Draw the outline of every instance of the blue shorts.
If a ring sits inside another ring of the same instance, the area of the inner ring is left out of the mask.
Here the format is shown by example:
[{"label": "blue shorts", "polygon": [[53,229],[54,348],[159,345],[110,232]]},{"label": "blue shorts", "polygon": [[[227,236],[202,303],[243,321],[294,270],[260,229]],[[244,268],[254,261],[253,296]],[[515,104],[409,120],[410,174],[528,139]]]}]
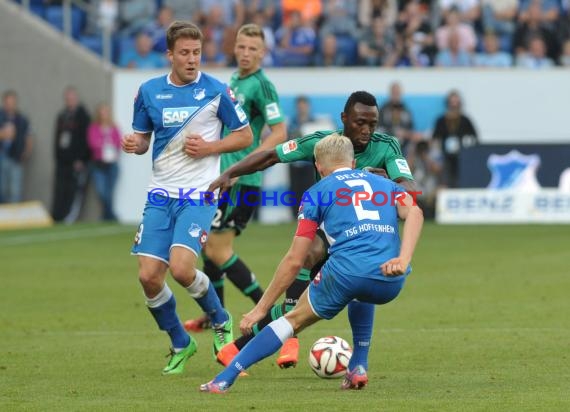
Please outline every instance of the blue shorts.
[{"label": "blue shorts", "polygon": [[331,319],[337,315],[349,302],[355,299],[362,302],[372,303],[378,305],[385,304],[396,298],[403,287],[407,275],[403,275],[396,279],[390,282],[382,280],[362,277],[335,275],[320,271],[309,286],[308,293],[309,303],[314,313],[319,317],[323,319]]},{"label": "blue shorts", "polygon": [[142,221],[137,232],[131,254],[153,257],[168,264],[171,249],[174,245],[184,247],[199,255],[203,246],[206,242],[213,217],[217,208],[217,204],[200,204],[199,199],[194,203],[173,198],[168,199],[164,198],[164,202],[147,202],[144,209]]}]

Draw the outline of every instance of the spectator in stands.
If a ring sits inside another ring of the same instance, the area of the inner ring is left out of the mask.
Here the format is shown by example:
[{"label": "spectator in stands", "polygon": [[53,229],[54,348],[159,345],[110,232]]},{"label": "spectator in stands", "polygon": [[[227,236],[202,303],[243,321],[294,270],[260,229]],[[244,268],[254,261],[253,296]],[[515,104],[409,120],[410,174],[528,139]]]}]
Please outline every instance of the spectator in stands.
[{"label": "spectator in stands", "polygon": [[118,0],[92,0],[88,9],[86,27],[84,31],[86,34],[97,35],[104,31],[113,32],[118,28],[119,8]]},{"label": "spectator in stands", "polygon": [[470,53],[460,47],[460,38],[458,33],[454,30],[448,32],[448,38],[447,40],[448,48],[442,50],[437,54],[436,61],[436,65],[440,67],[470,67],[472,64]]},{"label": "spectator in stands", "polygon": [[328,34],[323,37],[321,37],[319,50],[315,57],[315,61],[314,62],[315,66],[327,67],[334,66],[342,66],[346,65],[346,61],[343,54],[339,53],[338,47],[337,40],[334,34]]},{"label": "spectator in stands", "polygon": [[515,30],[515,20],[518,12],[519,0],[482,0],[482,14],[481,19],[484,32],[492,32],[496,34],[500,41],[500,48],[505,51],[511,50],[512,37]]},{"label": "spectator in stands", "polygon": [[360,64],[368,66],[382,66],[390,53],[392,52],[395,46],[395,42],[393,30],[389,27],[387,27],[385,21],[382,17],[378,16],[378,17],[373,18],[371,26],[365,30],[359,41],[358,50]]},{"label": "spectator in stands", "polygon": [[205,40],[203,45],[201,65],[207,68],[218,68],[227,66],[226,56],[219,48],[217,44],[213,39],[210,38]]},{"label": "spectator in stands", "polygon": [[471,147],[478,144],[478,136],[472,121],[463,112],[461,97],[457,91],[453,90],[448,94],[446,101],[446,112],[436,120],[432,137],[434,144],[438,145],[443,157],[443,168],[442,181],[443,185],[450,188],[454,188],[458,187],[459,181],[459,154],[462,149]]},{"label": "spectator in stands", "polygon": [[118,176],[118,163],[121,146],[121,134],[112,117],[111,110],[108,104],[103,103],[97,106],[94,122],[89,126],[87,135],[92,163],[92,174],[94,181],[96,190],[100,200],[102,208],[102,220],[109,221],[115,221],[116,217],[113,210],[113,199],[114,191]]},{"label": "spectator in stands", "polygon": [[530,15],[531,11],[530,10],[533,6],[537,6],[539,10],[539,21],[548,27],[551,28],[558,19],[560,14],[560,8],[558,0],[520,0],[520,5],[518,19],[519,23],[525,23],[529,21],[531,17]]},{"label": "spectator in stands", "polygon": [[426,218],[435,218],[435,210],[437,191],[441,183],[442,161],[436,150],[431,149],[428,141],[423,140],[417,143],[407,156],[408,163],[411,170],[420,193],[417,198],[419,205],[422,209]]},{"label": "spectator in stands", "polygon": [[200,25],[204,23],[204,16],[201,10],[201,0],[162,0],[162,6],[167,7],[171,9],[173,14],[173,20],[177,20],[182,21],[189,20],[195,23]]},{"label": "spectator in stands", "polygon": [[315,24],[322,14],[323,9],[322,0],[281,0],[281,4],[283,16],[282,26],[289,26],[291,17],[310,24]]},{"label": "spectator in stands", "polygon": [[90,155],[87,140],[87,132],[90,122],[90,118],[88,112],[80,102],[77,90],[73,87],[67,87],[64,92],[65,107],[58,113],[56,121],[54,141],[55,157],[55,174],[52,213],[53,219],[57,222],[64,221],[68,223],[74,222],[78,216],[82,204],[84,191],[87,178],[87,165]]},{"label": "spectator in stands", "polygon": [[407,153],[409,148],[414,141],[418,140],[418,136],[415,132],[412,114],[405,104],[402,99],[402,88],[400,82],[393,82],[390,86],[389,95],[389,99],[381,106],[377,131],[391,135],[398,138],[404,155]]},{"label": "spectator in stands", "polygon": [[547,55],[551,60],[555,61],[559,55],[559,48],[558,41],[552,29],[543,22],[543,17],[540,3],[531,3],[526,10],[526,18],[518,23],[513,39],[513,44],[516,57],[522,53],[527,53],[530,47],[530,40],[538,36],[542,38],[546,45]]},{"label": "spectator in stands", "polygon": [[24,171],[23,166],[24,162],[29,158],[32,148],[32,134],[29,122],[26,116],[20,112],[18,105],[18,96],[16,92],[12,90],[8,90],[2,94],[2,106],[0,109],[0,202],[15,203],[22,201],[23,177]]},{"label": "spectator in stands", "polygon": [[[322,45],[321,54],[329,56],[323,60],[339,66],[353,65],[357,63],[357,40],[359,35],[359,31],[357,25],[357,1],[348,2],[343,0],[324,0],[324,9],[319,32],[319,36]],[[329,37],[334,36],[334,40]]]},{"label": "spectator in stands", "polygon": [[480,17],[481,10],[480,5],[480,0],[439,0],[439,4],[441,11],[443,19],[446,20],[448,16],[448,14],[454,10],[458,10],[460,19],[461,22],[467,23],[474,26],[477,21]]},{"label": "spectator in stands", "polygon": [[144,32],[151,38],[153,50],[159,53],[166,53],[167,48],[166,39],[166,31],[169,25],[174,21],[173,12],[171,8],[167,6],[162,6],[158,12],[156,19],[144,28]]},{"label": "spectator in stands", "polygon": [[121,0],[119,3],[119,27],[123,35],[131,36],[138,32],[154,20],[157,10],[157,4],[155,0]]},{"label": "spectator in stands", "polygon": [[342,35],[350,37],[354,39],[358,37],[357,18],[357,2],[354,1],[350,2],[342,0],[324,0],[324,10],[323,10],[321,26],[319,33],[321,37],[331,34],[338,36]]},{"label": "spectator in stands", "polygon": [[265,11],[257,11],[251,15],[251,22],[257,25],[262,28],[264,33],[265,39],[265,47],[266,51],[262,62],[262,66],[266,67],[270,67],[275,65],[274,59],[274,55],[276,46],[276,42],[275,33],[269,17],[270,13],[266,13]]},{"label": "spectator in stands", "polygon": [[221,5],[214,5],[209,9],[207,13],[204,13],[205,22],[202,30],[206,39],[212,39],[216,44],[218,49],[224,54],[226,61],[233,61],[233,47],[236,35],[235,30],[235,26],[231,25],[225,25],[224,16],[225,13]]},{"label": "spectator in stands", "polygon": [[[232,25],[236,30],[243,25],[245,18],[245,8],[241,0],[201,0],[200,5],[201,11],[206,15],[211,14],[213,9],[217,9],[215,13],[221,12],[221,24],[227,27]],[[233,47],[232,52],[233,54]]]},{"label": "spectator in stands", "polygon": [[473,52],[477,44],[477,37],[473,26],[467,23],[461,22],[458,8],[452,7],[445,16],[445,24],[437,29],[435,35],[436,41],[436,45],[439,50],[444,50],[449,48],[448,42],[450,37],[449,34],[453,30],[457,34],[459,42],[459,48],[469,53]]},{"label": "spectator in stands", "polygon": [[405,33],[396,33],[395,47],[385,60],[384,65],[386,67],[426,67],[430,65],[430,57],[422,51],[415,43],[412,36]]},{"label": "spectator in stands", "polygon": [[485,34],[483,41],[483,52],[477,53],[474,57],[474,65],[478,67],[511,67],[513,64],[512,55],[499,49],[499,41],[496,35],[492,31]]},{"label": "spectator in stands", "polygon": [[[564,44],[566,40],[570,40],[570,10],[569,10],[558,20],[556,28],[556,36],[559,44]],[[569,5],[570,4],[570,0],[568,0]]]},{"label": "spectator in stands", "polygon": [[421,57],[419,66],[428,66],[423,63],[423,56],[427,56],[429,60],[429,65],[432,65],[437,52],[428,13],[420,5],[416,0],[405,3],[402,7],[402,9],[399,13],[395,28],[396,32],[400,35],[400,49],[406,44],[412,56],[415,56],[417,60]]},{"label": "spectator in stands", "polygon": [[316,34],[311,21],[303,21],[300,13],[296,11],[291,12],[288,21],[276,33],[276,38],[278,45],[276,52],[276,56],[277,64],[283,66],[310,66],[313,62],[313,56],[315,48]]},{"label": "spectator in stands", "polygon": [[[246,22],[252,22],[264,28],[265,35],[267,33],[266,27],[270,28],[273,33],[281,24],[281,9],[280,0],[242,0],[245,8],[245,18]],[[263,17],[263,24],[259,24],[258,16],[260,13]]]},{"label": "spectator in stands", "polygon": [[524,68],[535,69],[551,68],[551,67],[555,66],[555,62],[546,55],[546,46],[543,39],[538,35],[530,40],[529,47],[527,51],[518,55],[516,59],[516,66]]},{"label": "spectator in stands", "polygon": [[123,54],[121,55],[119,65],[122,67],[134,69],[152,69],[161,68],[166,66],[165,56],[152,50],[153,45],[151,37],[143,31],[137,35],[135,43],[135,50],[128,50]]},{"label": "spectator in stands", "polygon": [[398,15],[398,4],[396,0],[358,0],[358,23],[360,27],[367,29],[371,27],[376,18],[382,18],[386,27],[391,29],[394,25]]},{"label": "spectator in stands", "polygon": [[562,54],[559,60],[560,60],[560,65],[567,68],[570,67],[570,38],[563,43],[562,51],[563,49]]}]

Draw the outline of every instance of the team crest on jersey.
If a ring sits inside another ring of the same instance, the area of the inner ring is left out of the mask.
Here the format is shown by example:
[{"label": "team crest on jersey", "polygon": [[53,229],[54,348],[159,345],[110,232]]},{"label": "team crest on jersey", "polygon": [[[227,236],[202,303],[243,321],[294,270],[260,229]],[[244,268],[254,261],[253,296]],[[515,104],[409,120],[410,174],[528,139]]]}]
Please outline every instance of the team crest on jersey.
[{"label": "team crest on jersey", "polygon": [[320,270],[315,277],[313,281],[314,285],[316,286],[320,283],[322,276]]},{"label": "team crest on jersey", "polygon": [[207,232],[204,230],[202,230],[202,232],[200,236],[199,242],[202,248],[205,244],[206,244],[208,236]]},{"label": "team crest on jersey", "polygon": [[293,140],[292,140],[282,144],[282,150],[284,154],[287,154],[293,152],[297,149],[297,142]]},{"label": "team crest on jersey", "polygon": [[238,99],[239,104],[243,106],[245,103],[245,96],[243,94],[239,93],[237,96],[237,101]]},{"label": "team crest on jersey", "polygon": [[277,104],[278,103],[272,102],[274,103],[270,103],[265,106],[266,116],[268,120],[273,120],[279,118],[281,115],[279,108]]},{"label": "team crest on jersey", "polygon": [[200,226],[194,223],[193,222],[191,226],[188,231],[188,232],[191,237],[196,238],[200,236],[202,229]]},{"label": "team crest on jersey", "polygon": [[196,100],[201,100],[206,96],[206,92],[204,88],[198,88],[193,91],[193,95]]},{"label": "team crest on jersey", "polygon": [[236,97],[234,93],[230,87],[227,87],[227,92],[231,99],[231,100],[235,102],[236,101]]},{"label": "team crest on jersey", "polygon": [[163,108],[162,115],[163,127],[177,127],[182,126],[191,115],[199,109],[197,105],[192,107]]}]

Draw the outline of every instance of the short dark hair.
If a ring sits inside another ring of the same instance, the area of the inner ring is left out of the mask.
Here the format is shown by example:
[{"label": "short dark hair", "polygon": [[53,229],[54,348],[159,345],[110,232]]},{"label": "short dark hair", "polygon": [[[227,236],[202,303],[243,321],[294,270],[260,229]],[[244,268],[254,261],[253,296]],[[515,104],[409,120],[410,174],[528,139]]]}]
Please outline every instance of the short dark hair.
[{"label": "short dark hair", "polygon": [[367,106],[374,106],[378,107],[376,98],[371,94],[365,91],[356,91],[351,94],[348,99],[345,105],[344,109],[344,113],[348,113],[352,107],[353,108],[356,103],[360,103]]},{"label": "short dark hair", "polygon": [[175,21],[171,23],[166,32],[167,48],[172,51],[174,48],[175,42],[180,38],[189,38],[193,40],[199,40],[202,44],[204,39],[203,34],[199,28],[194,24],[190,22],[180,21]]}]

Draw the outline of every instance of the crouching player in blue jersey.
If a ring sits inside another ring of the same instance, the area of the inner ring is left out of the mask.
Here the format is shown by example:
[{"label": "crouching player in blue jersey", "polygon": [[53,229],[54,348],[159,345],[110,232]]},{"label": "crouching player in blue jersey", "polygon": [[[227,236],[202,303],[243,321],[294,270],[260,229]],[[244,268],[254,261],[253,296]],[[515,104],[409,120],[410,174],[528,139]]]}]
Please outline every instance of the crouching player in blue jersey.
[{"label": "crouching player in blue jersey", "polygon": [[[250,334],[254,324],[264,317],[275,302],[293,281],[309,251],[311,242],[320,226],[331,242],[329,258],[291,312],[270,323],[245,346],[226,368],[211,381],[200,386],[201,392],[225,393],[241,372],[253,364],[276,352],[288,338],[321,319],[331,319],[353,300],[381,305],[390,302],[397,297],[411,269],[410,262],[423,225],[423,214],[412,197],[404,189],[388,179],[363,171],[353,169],[355,164],[352,144],[348,138],[335,134],[318,141],[314,150],[316,168],[323,179],[305,192],[298,217],[298,227],[290,249],[279,265],[272,281],[255,308],[243,317],[240,326],[243,334]],[[352,355],[341,389],[360,389],[368,383],[366,367],[367,359]],[[405,220],[402,243],[399,236],[398,218]],[[315,199],[327,199],[320,202]]]},{"label": "crouching player in blue jersey", "polygon": [[[148,150],[151,136],[154,132],[154,141],[152,157],[153,169],[143,216],[132,251],[139,259],[139,280],[142,285],[147,305],[159,328],[169,335],[172,347],[170,360],[162,373],[167,375],[181,373],[187,361],[197,350],[197,343],[185,331],[176,312],[175,297],[165,281],[168,267],[174,278],[195,300],[212,321],[214,333],[214,347],[216,351],[233,339],[231,316],[223,308],[212,284],[204,273],[196,269],[197,258],[206,242],[211,222],[217,207],[215,203],[205,200],[202,195],[220,172],[220,154],[247,148],[252,142],[252,132],[245,113],[237,101],[231,97],[228,86],[199,70],[203,39],[201,31],[193,23],[173,22],[167,30],[167,54],[172,66],[171,73],[150,80],[141,85],[134,103],[133,133],[122,138],[122,149],[128,153],[143,154]],[[231,132],[221,139],[222,129],[225,124]]]}]

